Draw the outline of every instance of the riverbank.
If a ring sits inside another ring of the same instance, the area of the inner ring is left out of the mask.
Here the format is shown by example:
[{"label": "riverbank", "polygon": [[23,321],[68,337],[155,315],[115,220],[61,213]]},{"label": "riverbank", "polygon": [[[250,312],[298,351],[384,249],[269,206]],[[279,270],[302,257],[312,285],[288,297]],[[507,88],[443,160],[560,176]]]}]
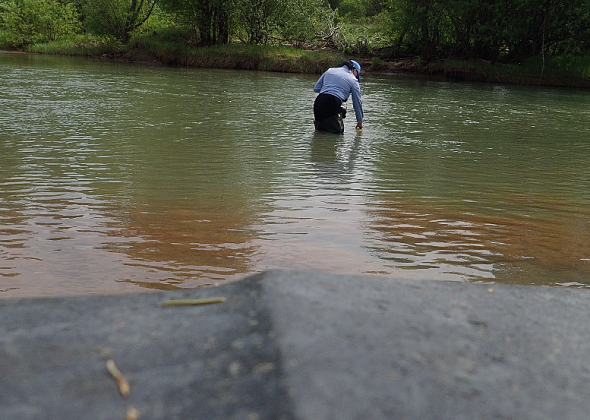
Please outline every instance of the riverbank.
[{"label": "riverbank", "polygon": [[[28,52],[46,54],[84,56],[119,61],[191,67],[250,70],[316,74],[321,74],[326,68],[336,65],[347,57],[342,52],[331,49],[308,49],[285,46],[233,44],[199,48],[192,45],[181,37],[153,35],[138,36],[130,44],[124,45],[118,42],[83,38],[33,45],[27,48]],[[364,72],[371,73],[407,74],[456,80],[511,84],[590,88],[590,57],[533,57],[522,62],[509,64],[496,63],[480,60],[461,60],[453,59],[439,60],[426,63],[417,58],[387,58],[376,55],[368,57],[354,57],[361,63]]]},{"label": "riverbank", "polygon": [[[391,279],[298,272],[273,271],[217,287],[180,291],[110,296],[1,300],[0,307],[2,345],[0,349],[0,418],[30,420],[49,418],[70,419],[246,419],[257,420],[390,419],[395,418],[429,420],[462,419],[585,419],[590,408],[589,371],[586,367],[590,340],[588,291],[542,287]],[[199,305],[165,305],[183,299],[213,299],[214,303]],[[112,359],[123,377],[118,384],[106,367]]]}]

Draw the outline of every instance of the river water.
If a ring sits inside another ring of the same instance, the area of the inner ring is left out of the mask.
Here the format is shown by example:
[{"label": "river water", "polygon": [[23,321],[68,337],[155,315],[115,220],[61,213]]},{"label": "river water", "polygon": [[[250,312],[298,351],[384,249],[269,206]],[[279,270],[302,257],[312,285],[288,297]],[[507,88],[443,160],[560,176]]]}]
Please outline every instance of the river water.
[{"label": "river water", "polygon": [[273,73],[151,67],[78,59],[0,53],[0,297],[40,296],[130,292],[151,289],[190,288],[240,279],[249,274],[275,268],[307,270],[401,278],[587,287],[590,283],[590,95],[587,91],[419,80],[397,76],[366,75],[361,82],[366,118],[365,130],[356,133],[351,103],[344,136],[314,132],[312,109],[316,76]]}]

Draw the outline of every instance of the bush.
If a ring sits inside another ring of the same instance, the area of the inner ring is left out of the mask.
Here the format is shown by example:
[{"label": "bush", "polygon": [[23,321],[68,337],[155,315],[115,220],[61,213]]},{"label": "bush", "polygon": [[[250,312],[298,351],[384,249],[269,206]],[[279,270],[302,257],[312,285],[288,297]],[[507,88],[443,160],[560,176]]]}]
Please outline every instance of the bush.
[{"label": "bush", "polygon": [[156,6],[151,14],[144,24],[139,27],[136,34],[150,34],[150,33],[174,30],[175,28],[175,24],[174,19],[172,15],[163,11],[156,4]]},{"label": "bush", "polygon": [[279,34],[282,39],[297,43],[310,43],[316,39],[321,39],[333,36],[336,30],[336,23],[337,15],[323,0],[294,0],[291,7],[288,9],[280,26]]},{"label": "bush", "polygon": [[78,11],[72,3],[64,4],[56,0],[12,0],[8,1],[0,1],[0,28],[4,29],[4,43],[16,47],[20,47],[37,42],[53,41],[65,36],[77,33],[80,28]]},{"label": "bush", "polygon": [[4,30],[0,30],[0,48],[4,48],[5,49],[9,48],[13,48],[14,46],[12,42],[12,36],[9,32]]},{"label": "bush", "polygon": [[114,55],[123,53],[128,51],[128,47],[117,40],[113,38],[100,37],[93,35],[83,34],[79,34],[61,38],[55,41],[31,44],[25,49],[29,52],[48,54],[92,56]]},{"label": "bush", "polygon": [[79,0],[81,9],[85,17],[84,22],[85,31],[98,35],[116,38],[125,43],[129,41],[131,35],[147,21],[155,7],[155,0],[144,1],[116,0]]},{"label": "bush", "polygon": [[366,18],[352,23],[345,23],[341,25],[341,29],[339,35],[339,49],[348,55],[367,56],[371,55],[374,51],[387,45],[386,41],[381,35],[379,26],[370,19]]}]

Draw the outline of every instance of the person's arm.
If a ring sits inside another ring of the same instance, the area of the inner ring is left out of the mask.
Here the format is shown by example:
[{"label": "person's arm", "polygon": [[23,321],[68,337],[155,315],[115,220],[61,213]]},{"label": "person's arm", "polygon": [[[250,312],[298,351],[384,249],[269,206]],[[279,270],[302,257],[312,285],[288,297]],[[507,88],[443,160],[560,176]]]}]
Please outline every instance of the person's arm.
[{"label": "person's arm", "polygon": [[357,81],[351,88],[351,90],[353,105],[355,112],[357,122],[356,129],[362,129],[363,127],[364,115],[362,105],[362,101],[360,91],[360,87]]}]

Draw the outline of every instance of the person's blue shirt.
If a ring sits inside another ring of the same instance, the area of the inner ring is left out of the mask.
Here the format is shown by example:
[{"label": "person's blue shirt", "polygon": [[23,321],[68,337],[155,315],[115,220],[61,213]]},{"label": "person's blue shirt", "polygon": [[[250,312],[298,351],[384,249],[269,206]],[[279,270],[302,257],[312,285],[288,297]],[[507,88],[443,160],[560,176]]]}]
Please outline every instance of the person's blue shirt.
[{"label": "person's blue shirt", "polygon": [[317,82],[314,87],[314,92],[324,94],[329,94],[337,97],[344,102],[352,95],[353,105],[355,112],[357,122],[362,123],[364,118],[360,90],[359,82],[347,66],[331,68],[324,72]]}]

